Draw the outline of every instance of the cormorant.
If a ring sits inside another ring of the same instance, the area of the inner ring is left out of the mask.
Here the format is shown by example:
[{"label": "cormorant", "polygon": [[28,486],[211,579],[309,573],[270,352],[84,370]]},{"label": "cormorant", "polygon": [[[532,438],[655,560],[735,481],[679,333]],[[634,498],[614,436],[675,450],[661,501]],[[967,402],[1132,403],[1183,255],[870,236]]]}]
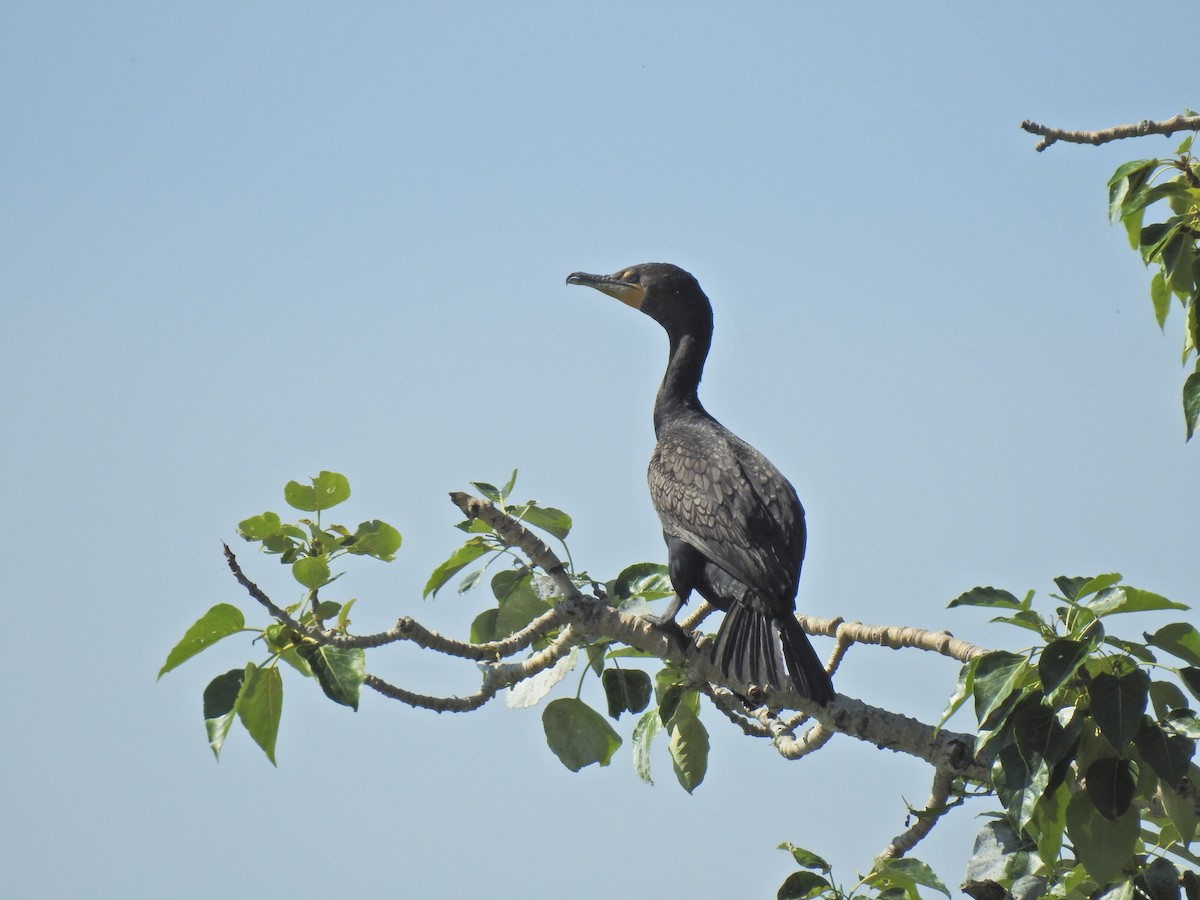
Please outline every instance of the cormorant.
[{"label": "cormorant", "polygon": [[677,596],[661,620],[672,621],[693,590],[726,614],[717,635],[712,658],[728,679],[767,691],[787,687],[778,651],[798,693],[823,706],[835,696],[831,680],[794,616],[795,597],[806,544],[805,514],[794,488],[767,458],[716,421],[701,405],[697,391],[710,345],[713,327],[712,308],[696,279],[677,265],[646,262],[609,275],[572,272],[566,283],[590,286],[652,317],[666,330],[670,343],[669,362],[653,408],[657,442],[647,470],[651,497],[660,519],[668,549],[670,577]]}]

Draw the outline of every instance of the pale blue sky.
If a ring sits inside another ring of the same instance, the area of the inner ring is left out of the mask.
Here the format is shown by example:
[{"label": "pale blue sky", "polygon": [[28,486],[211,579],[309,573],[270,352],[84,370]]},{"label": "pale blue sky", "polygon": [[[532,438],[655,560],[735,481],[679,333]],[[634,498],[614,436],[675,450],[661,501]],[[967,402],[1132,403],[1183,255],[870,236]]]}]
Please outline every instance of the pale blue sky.
[{"label": "pale blue sky", "polygon": [[[824,853],[851,882],[928,793],[926,768],[840,737],[803,763],[787,763],[713,716],[709,778],[693,797],[675,786],[665,752],[655,756],[655,788],[637,782],[625,744],[611,767],[569,774],[545,748],[537,710],[435,716],[367,695],[358,714],[333,706],[302,680],[288,678],[277,770],[239,731],[218,766],[205,745],[199,695],[210,677],[259,653],[233,642],[153,683],[167,649],[210,604],[245,601],[223,568],[219,544],[245,516],[282,506],[282,483],[327,468],[347,473],[355,490],[344,519],[387,518],[406,536],[397,563],[347,566],[359,628],[384,628],[401,612],[462,635],[483,598],[419,599],[420,585],[457,539],[445,492],[522,469],[517,493],[565,508],[575,517],[574,558],[598,577],[664,553],[644,482],[652,398],[667,351],[657,326],[598,294],[564,287],[565,274],[663,259],[694,271],[714,301],[718,329],[702,396],[713,413],[768,454],[794,482],[808,510],[811,540],[798,603],[816,614],[946,629],[986,645],[1009,642],[971,611],[945,611],[945,602],[976,583],[1045,591],[1054,575],[1120,570],[1135,584],[1193,602],[1197,447],[1183,444],[1178,314],[1158,334],[1140,261],[1105,217],[1105,179],[1123,160],[1169,152],[1167,140],[1034,152],[1022,118],[1085,128],[1171,115],[1196,102],[1193,58],[1153,36],[1180,12],[1176,4],[653,4],[37,4],[9,4],[0,33],[0,308],[8,511],[8,716],[0,842],[12,896],[542,896],[772,896],[792,865],[774,845],[786,839]],[[953,663],[859,648],[836,679],[840,691],[926,719],[937,717],[956,678]],[[371,664],[417,690],[470,692],[476,673],[404,650]],[[956,885],[983,805],[956,814],[919,853]],[[297,594],[286,571],[245,549],[247,571],[280,600]]]}]

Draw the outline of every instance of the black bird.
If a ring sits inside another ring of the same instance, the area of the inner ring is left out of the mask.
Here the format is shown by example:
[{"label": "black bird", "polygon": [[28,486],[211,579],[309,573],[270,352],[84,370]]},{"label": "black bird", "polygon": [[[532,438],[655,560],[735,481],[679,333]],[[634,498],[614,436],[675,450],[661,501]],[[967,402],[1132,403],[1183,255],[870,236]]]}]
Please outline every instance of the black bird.
[{"label": "black bird", "polygon": [[713,321],[711,304],[695,278],[677,265],[647,262],[607,276],[573,272],[566,283],[590,286],[652,317],[666,330],[670,341],[669,362],[655,402],[654,423],[657,442],[647,470],[651,497],[660,518],[668,550],[670,576],[677,596],[662,619],[672,621],[693,590],[726,614],[715,641],[714,661],[729,680],[770,692],[787,686],[778,652],[798,693],[824,706],[836,695],[830,678],[794,616],[796,591],[806,545],[805,513],[793,487],[766,457],[718,423],[702,406],[697,391],[711,343]]}]

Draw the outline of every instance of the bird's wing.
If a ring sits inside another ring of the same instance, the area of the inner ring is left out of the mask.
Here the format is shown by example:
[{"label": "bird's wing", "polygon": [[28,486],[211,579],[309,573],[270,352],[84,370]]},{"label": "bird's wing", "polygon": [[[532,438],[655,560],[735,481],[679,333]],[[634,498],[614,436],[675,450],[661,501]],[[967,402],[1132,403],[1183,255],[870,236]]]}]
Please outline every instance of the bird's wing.
[{"label": "bird's wing", "polygon": [[677,423],[661,432],[648,471],[652,497],[665,532],[687,542],[744,584],[769,596],[793,599],[805,543],[803,511],[790,484],[765,457],[712,420],[693,423]]}]

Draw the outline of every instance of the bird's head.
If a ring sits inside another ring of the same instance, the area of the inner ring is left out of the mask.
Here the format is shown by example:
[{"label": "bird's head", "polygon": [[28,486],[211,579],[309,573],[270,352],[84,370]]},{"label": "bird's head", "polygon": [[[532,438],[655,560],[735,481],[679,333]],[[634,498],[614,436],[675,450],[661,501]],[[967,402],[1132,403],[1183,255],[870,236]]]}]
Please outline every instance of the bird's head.
[{"label": "bird's head", "polygon": [[644,263],[623,269],[611,275],[600,275],[576,272],[567,277],[566,283],[590,286],[656,319],[670,333],[674,334],[700,327],[711,329],[712,316],[711,305],[693,275],[677,266],[666,263]]}]

